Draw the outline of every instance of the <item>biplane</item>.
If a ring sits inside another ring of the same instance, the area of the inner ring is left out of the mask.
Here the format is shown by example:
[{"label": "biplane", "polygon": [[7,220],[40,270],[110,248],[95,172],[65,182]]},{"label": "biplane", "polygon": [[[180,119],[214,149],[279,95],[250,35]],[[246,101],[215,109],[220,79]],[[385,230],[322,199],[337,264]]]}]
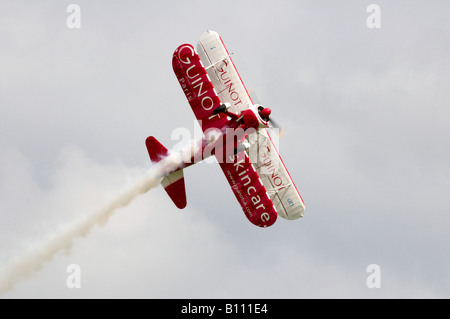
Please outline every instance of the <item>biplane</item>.
[{"label": "biplane", "polygon": [[[175,168],[167,172],[161,183],[167,193],[178,208],[183,209],[187,204],[183,169],[200,161],[209,156],[215,156],[231,188],[245,215],[251,223],[260,227],[267,227],[274,224],[278,215],[291,221],[303,216],[305,205],[275,146],[269,131],[271,110],[253,102],[219,34],[213,31],[207,31],[201,36],[197,45],[197,51],[191,44],[182,44],[175,51],[172,58],[172,66],[181,87],[203,131],[203,138],[201,142],[201,156],[193,156],[184,160]],[[146,138],[146,144],[151,161],[156,164],[168,155],[168,151],[153,135]]]}]

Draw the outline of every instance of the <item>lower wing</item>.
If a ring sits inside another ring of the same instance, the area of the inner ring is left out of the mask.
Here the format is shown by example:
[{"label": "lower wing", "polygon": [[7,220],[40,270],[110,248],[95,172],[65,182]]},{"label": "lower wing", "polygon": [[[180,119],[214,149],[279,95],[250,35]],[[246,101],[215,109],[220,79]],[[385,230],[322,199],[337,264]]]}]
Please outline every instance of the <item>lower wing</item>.
[{"label": "lower wing", "polygon": [[273,225],[277,218],[277,212],[257,172],[245,151],[242,151],[234,155],[228,156],[226,162],[218,161],[230,185],[233,192],[250,222],[260,227],[267,227]]}]

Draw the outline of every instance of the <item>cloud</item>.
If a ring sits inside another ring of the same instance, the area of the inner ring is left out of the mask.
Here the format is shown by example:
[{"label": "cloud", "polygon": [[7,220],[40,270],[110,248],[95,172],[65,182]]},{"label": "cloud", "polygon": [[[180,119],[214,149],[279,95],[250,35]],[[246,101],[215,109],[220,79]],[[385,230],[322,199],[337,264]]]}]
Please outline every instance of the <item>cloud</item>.
[{"label": "cloud", "polygon": [[[342,284],[342,269],[330,270],[328,266],[318,266],[321,262],[305,247],[290,244],[280,247],[269,242],[278,232],[261,233],[250,225],[245,228],[252,235],[239,236],[247,241],[230,241],[223,226],[205,219],[204,213],[191,208],[178,212],[163,191],[160,187],[137,199],[127,207],[119,209],[103,227],[95,227],[84,237],[76,237],[69,249],[60,251],[44,263],[38,272],[27,272],[27,280],[18,282],[12,290],[2,296],[7,298],[62,297],[136,297],[167,298],[218,297],[305,297],[319,295],[326,280],[331,280],[337,287]],[[34,182],[31,164],[17,150],[2,155],[3,164],[8,160],[10,165],[2,165],[2,188],[11,181],[4,177],[9,174],[16,177],[22,175],[22,179],[16,179],[14,198],[8,197],[2,192],[2,203],[11,205],[19,219],[11,219],[2,224],[2,266],[39,251],[42,245],[90,216],[117,194],[128,182],[133,181],[143,173],[142,168],[128,167],[120,163],[101,165],[91,159],[77,147],[70,146],[61,151],[51,177],[52,184],[45,188]],[[66,285],[67,267],[73,263],[81,266],[81,289],[69,289]],[[297,282],[310,287],[307,291],[297,286]],[[23,203],[24,192],[31,195],[30,199]],[[14,228],[14,233],[5,230]]]}]

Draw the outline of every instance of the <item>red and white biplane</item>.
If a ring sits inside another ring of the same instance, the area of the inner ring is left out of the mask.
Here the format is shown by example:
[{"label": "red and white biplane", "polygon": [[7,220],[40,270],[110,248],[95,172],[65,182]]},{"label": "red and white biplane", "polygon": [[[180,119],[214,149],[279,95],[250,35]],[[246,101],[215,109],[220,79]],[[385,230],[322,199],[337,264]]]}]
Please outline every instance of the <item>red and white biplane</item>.
[{"label": "red and white biplane", "polygon": [[[206,154],[215,156],[247,218],[255,225],[265,227],[273,225],[279,215],[284,218],[292,220],[303,216],[305,205],[277,150],[267,129],[270,121],[270,109],[253,103],[220,36],[215,31],[207,31],[200,37],[196,51],[191,44],[180,45],[173,54],[172,63],[173,69],[184,93],[205,135],[200,144],[202,148],[201,156],[194,156],[181,162],[175,169],[168,171],[161,184],[177,207],[181,209],[187,205],[183,169],[204,159]],[[157,163],[168,154],[168,150],[152,136],[146,138],[146,145],[152,162]]]}]

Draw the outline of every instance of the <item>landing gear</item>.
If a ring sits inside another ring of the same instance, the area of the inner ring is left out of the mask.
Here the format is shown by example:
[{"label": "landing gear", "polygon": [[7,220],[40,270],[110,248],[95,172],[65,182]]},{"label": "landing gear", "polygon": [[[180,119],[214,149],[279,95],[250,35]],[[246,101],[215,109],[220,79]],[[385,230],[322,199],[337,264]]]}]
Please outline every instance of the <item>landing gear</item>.
[{"label": "landing gear", "polygon": [[213,112],[213,114],[218,114],[224,112],[226,113],[227,109],[231,106],[230,105],[229,103],[226,103],[222,104],[216,108]]}]

